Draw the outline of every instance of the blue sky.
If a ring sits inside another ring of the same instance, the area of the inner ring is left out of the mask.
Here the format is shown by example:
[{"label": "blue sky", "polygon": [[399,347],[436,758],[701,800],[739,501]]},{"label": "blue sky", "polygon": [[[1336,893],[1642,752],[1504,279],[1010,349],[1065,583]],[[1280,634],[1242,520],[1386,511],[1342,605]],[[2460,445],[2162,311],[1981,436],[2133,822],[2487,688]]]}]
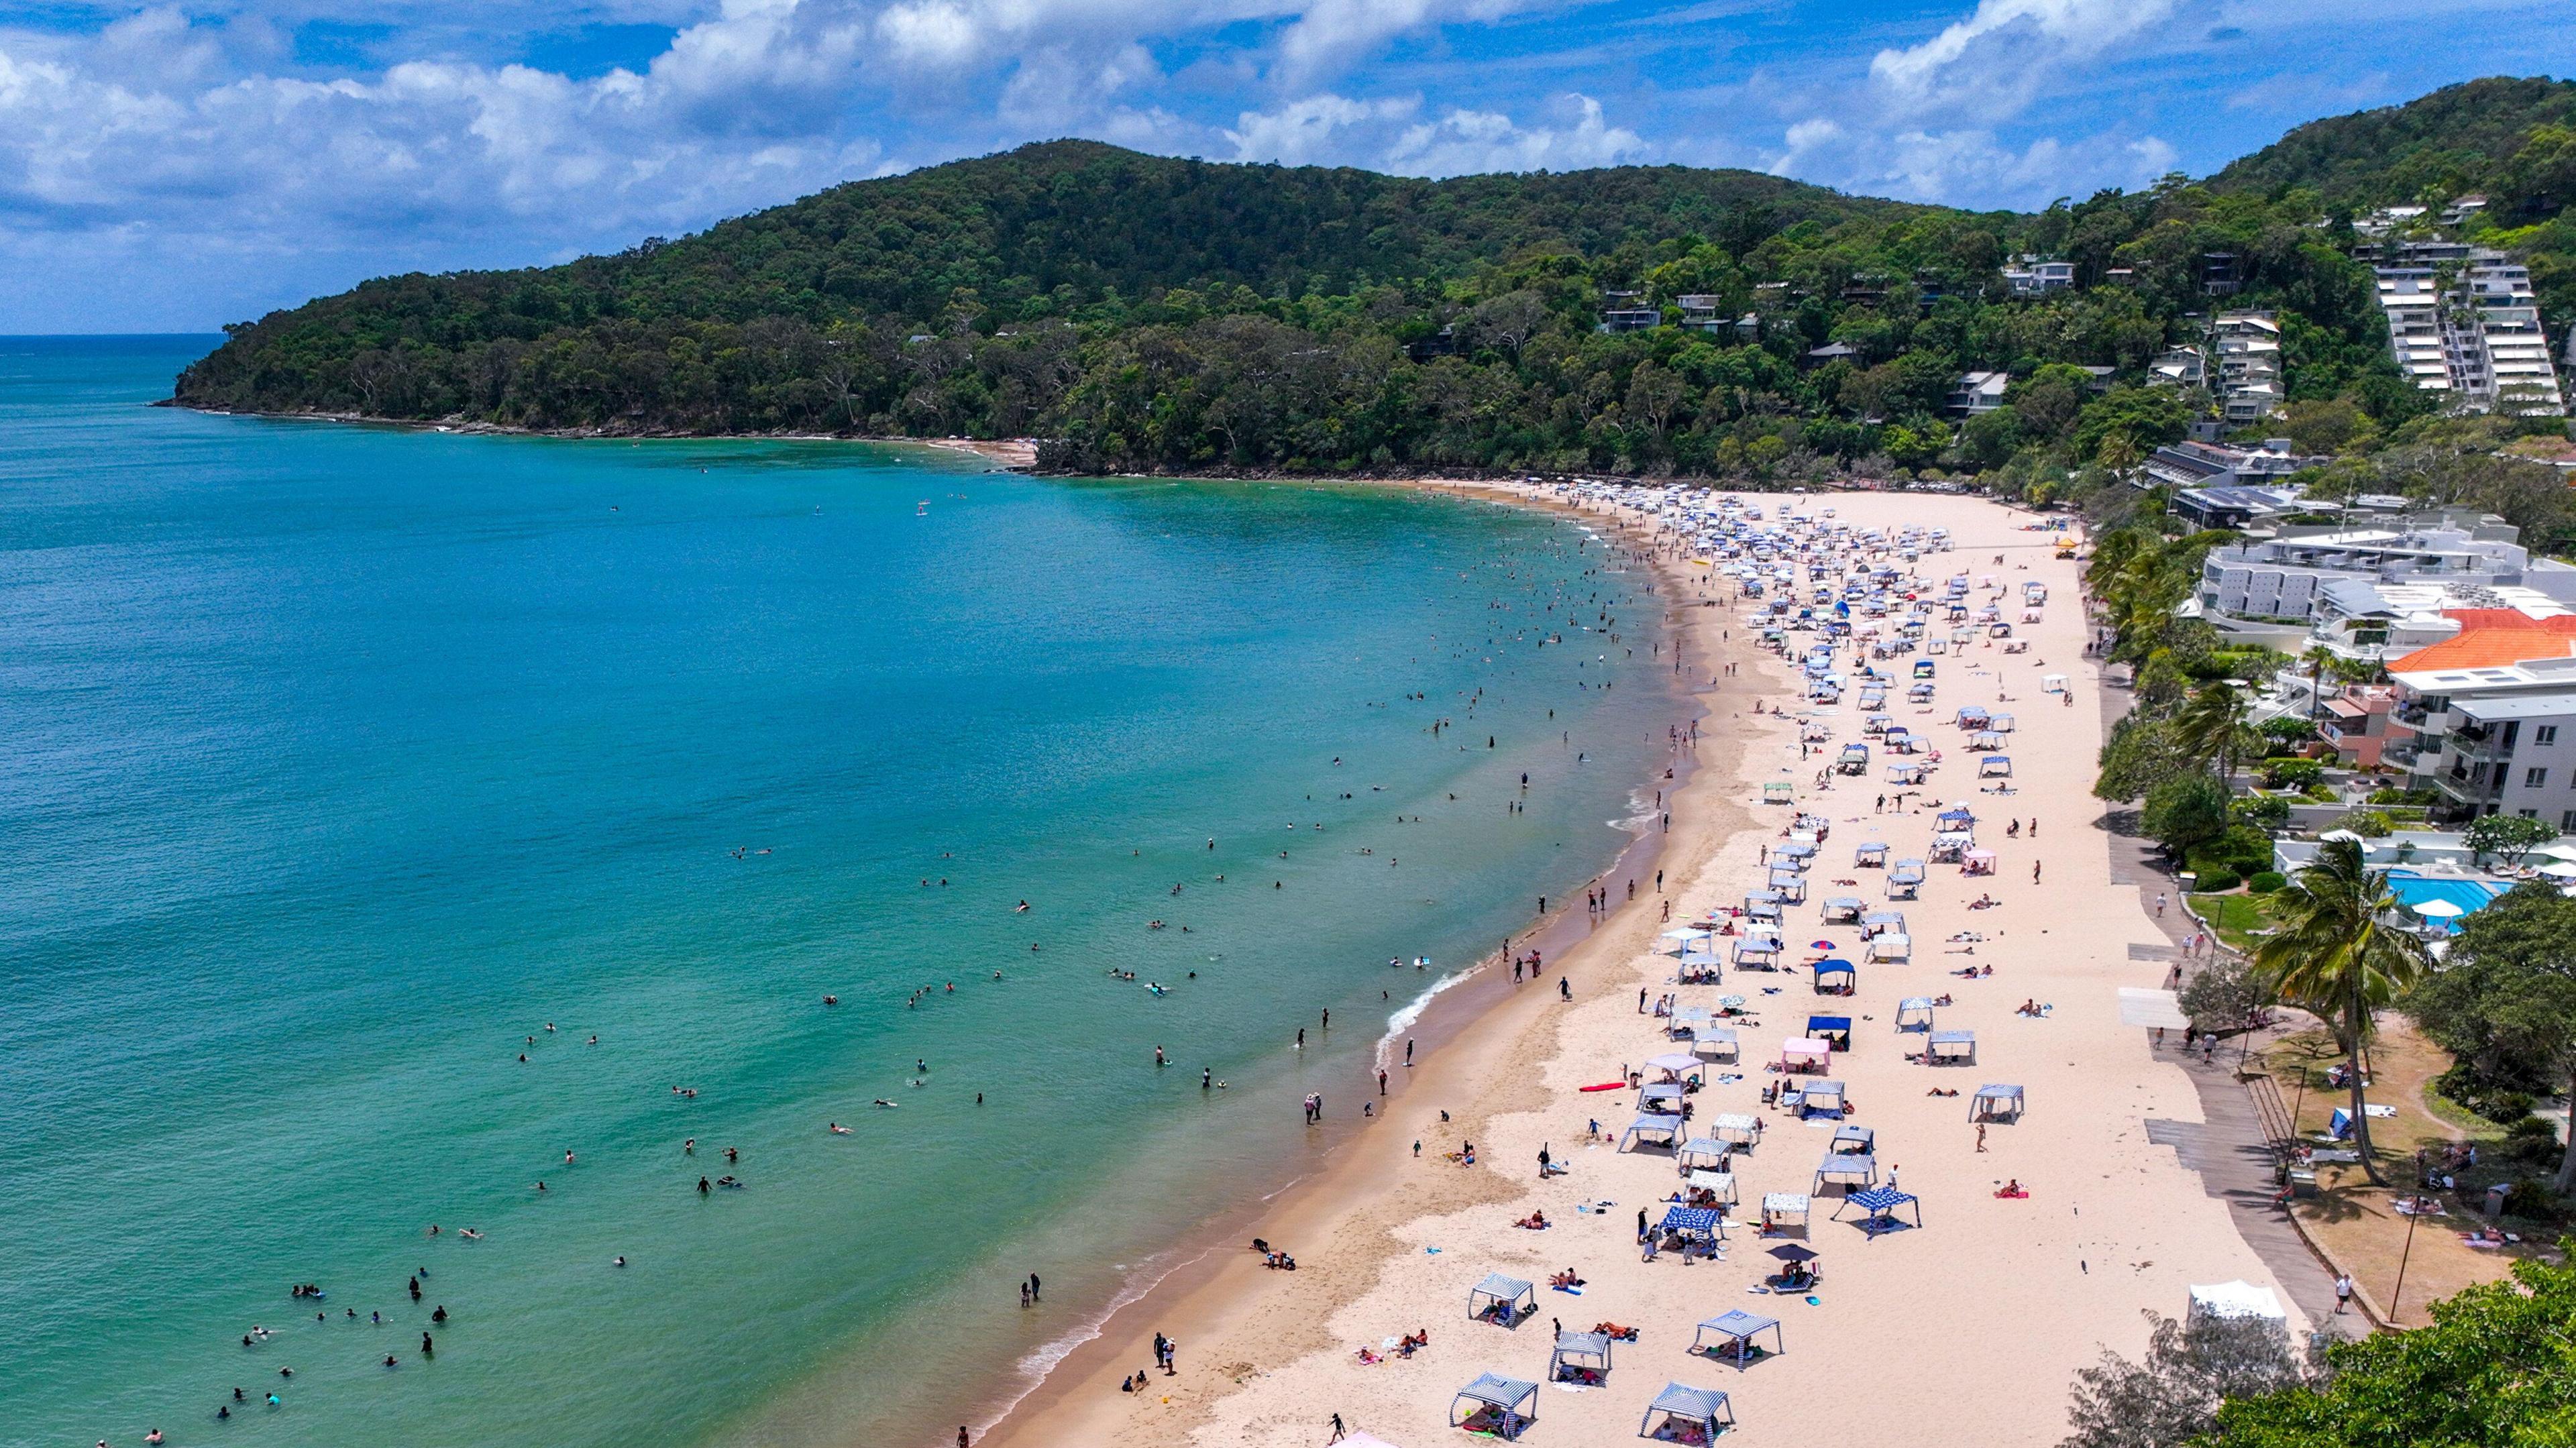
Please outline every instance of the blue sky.
[{"label": "blue sky", "polygon": [[2398,101],[2476,74],[2576,74],[2576,4],[2566,0],[1777,0],[776,0],[456,0],[399,7],[337,0],[243,0],[149,8],[71,0],[0,0],[0,332],[205,330],[389,271],[542,263],[686,230],[833,184],[1066,134],[1209,158],[1350,164],[1421,174],[1654,162],[1753,167],[1860,192],[1979,206],[2032,206],[2181,169],[2202,174],[2309,118]]}]

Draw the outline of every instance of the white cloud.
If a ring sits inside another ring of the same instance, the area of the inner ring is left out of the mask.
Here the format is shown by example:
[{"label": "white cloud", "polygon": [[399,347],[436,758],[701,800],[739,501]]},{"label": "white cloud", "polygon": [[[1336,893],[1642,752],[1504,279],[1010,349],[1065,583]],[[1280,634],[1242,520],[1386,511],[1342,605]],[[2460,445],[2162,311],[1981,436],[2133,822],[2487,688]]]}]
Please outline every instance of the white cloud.
[{"label": "white cloud", "polygon": [[1574,169],[1613,164],[1643,154],[1646,145],[1634,131],[1609,125],[1597,100],[1581,95],[1560,96],[1552,108],[1564,124],[1523,127],[1502,112],[1453,108],[1425,120],[1420,96],[1361,100],[1325,93],[1304,97],[1269,112],[1244,112],[1225,134],[1237,159],[1299,164],[1360,164],[1403,174],[1430,176]]},{"label": "white cloud", "polygon": [[1883,99],[1911,113],[1983,107],[2016,113],[2032,95],[2063,80],[2065,67],[2091,59],[2162,24],[2175,11],[2177,0],[1980,0],[1973,13],[1912,48],[1880,50],[1869,67],[1873,87]]},{"label": "white cloud", "polygon": [[1302,165],[1347,155],[1352,147],[1341,133],[1404,119],[1419,111],[1419,98],[1360,101],[1329,93],[1301,98],[1271,112],[1244,112],[1234,128],[1222,133],[1234,147],[1236,160]]}]

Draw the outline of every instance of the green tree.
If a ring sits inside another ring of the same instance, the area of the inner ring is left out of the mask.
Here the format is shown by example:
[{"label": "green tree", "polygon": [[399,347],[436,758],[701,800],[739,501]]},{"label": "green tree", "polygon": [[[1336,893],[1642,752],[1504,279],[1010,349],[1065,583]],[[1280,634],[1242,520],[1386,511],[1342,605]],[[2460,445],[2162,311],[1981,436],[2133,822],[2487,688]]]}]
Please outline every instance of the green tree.
[{"label": "green tree", "polygon": [[2479,817],[2468,824],[2464,831],[2464,841],[2477,856],[2498,855],[2510,867],[2517,867],[2530,851],[2555,839],[2559,831],[2541,820],[2514,815],[2494,814]]},{"label": "green tree", "polygon": [[[2576,900],[2561,896],[2554,885],[2524,884],[2464,920],[2441,969],[2423,980],[2408,996],[2406,1006],[2429,1037],[2454,1055],[2482,1083],[2499,1089],[2576,1091]],[[2563,1154],[2554,1185],[2560,1192],[2576,1190],[2576,1144]]]},{"label": "green tree", "polygon": [[2432,1306],[2432,1326],[2337,1343],[2326,1349],[2328,1374],[2321,1382],[2231,1397],[2218,1411],[2216,1428],[2194,1441],[2205,1448],[2551,1448],[2576,1440],[2576,1353],[2570,1351],[2570,1325],[2576,1322],[2576,1266],[2526,1257],[2513,1263],[2513,1280],[2477,1285]]},{"label": "green tree", "polygon": [[2059,1448],[2180,1448],[2215,1427],[2221,1406],[2229,1400],[2275,1393],[2306,1385],[2310,1376],[2275,1323],[2253,1318],[2205,1318],[2187,1325],[2148,1311],[2152,1332],[2142,1360],[2133,1363],[2106,1349],[2098,1365],[2079,1370],[2070,1413],[2070,1432]]},{"label": "green tree", "polygon": [[2235,687],[2223,681],[2214,681],[2197,688],[2174,716],[2171,725],[2177,746],[2189,756],[2213,769],[2220,780],[2227,779],[2246,744],[2248,708],[2245,698]]},{"label": "green tree", "polygon": [[2334,1033],[2346,1059],[2354,1140],[2367,1176],[2375,1184],[2386,1185],[2371,1147],[2362,1081],[2361,1052],[2375,1029],[2376,1012],[2419,980],[2431,964],[2424,942],[2401,925],[2403,906],[2389,885],[2387,872],[2367,869],[2359,843],[2331,839],[2270,903],[2277,931],[2256,948],[2254,963],[2276,995],[2317,1015]]},{"label": "green tree", "polygon": [[2145,795],[2140,827],[2175,859],[2185,859],[2194,847],[2222,837],[2228,828],[2229,792],[2211,776],[2197,769],[2167,779],[2151,787]]}]

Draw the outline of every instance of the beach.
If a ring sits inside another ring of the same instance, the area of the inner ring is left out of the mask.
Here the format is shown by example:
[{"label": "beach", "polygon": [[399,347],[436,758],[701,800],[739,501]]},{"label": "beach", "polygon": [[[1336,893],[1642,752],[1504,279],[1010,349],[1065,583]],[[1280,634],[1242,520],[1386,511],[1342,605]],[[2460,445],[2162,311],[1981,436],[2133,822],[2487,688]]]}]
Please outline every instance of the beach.
[{"label": "beach", "polygon": [[[1297,1272],[1269,1270],[1243,1240],[1211,1252],[1118,1314],[980,1441],[996,1445],[1147,1443],[1268,1446],[1324,1442],[1332,1416],[1396,1445],[1440,1441],[1454,1393],[1484,1372],[1542,1383],[1525,1442],[1625,1440],[1668,1381],[1726,1391],[1741,1431],[1761,1435],[1820,1421],[1941,1441],[2050,1442],[2062,1435],[2071,1378],[2106,1348],[2134,1354],[2148,1333],[2144,1310],[2179,1316],[2192,1283],[2278,1284],[2172,1150],[2149,1143],[2146,1122],[2201,1120],[2189,1080],[2151,1057],[2146,1029],[2120,1024],[2118,988],[2162,985],[2161,937],[2132,888],[2114,887],[2090,783],[2101,730],[2095,709],[2040,691],[2048,673],[2093,698],[2077,569],[2025,515],[1967,498],[1847,493],[1753,503],[1825,508],[1857,527],[1947,526],[1956,544],[1917,570],[2044,582],[2050,600],[2024,654],[1974,644],[1943,660],[1934,704],[1887,706],[1946,760],[1902,814],[1879,812],[1876,770],[1819,792],[1796,735],[1795,662],[1753,649],[1736,606],[1672,610],[1702,719],[1695,774],[1672,796],[1661,893],[1642,882],[1542,976],[1486,1008],[1416,1067],[1382,1118],[1250,1221],[1250,1231],[1297,1258]],[[1968,802],[1997,872],[1973,881],[1938,863],[1906,913],[1913,960],[1860,966],[1853,996],[1816,996],[1804,971],[1726,972],[1722,987],[1676,987],[1659,901],[1680,921],[1742,900],[1794,810],[1757,799],[1776,780],[1829,822],[1808,904],[1786,912],[1790,963],[1812,939],[1859,960],[1851,927],[1819,927],[1815,899],[1849,893],[1880,909],[1881,875],[1852,867],[1854,844],[1880,839],[1900,858],[1925,854],[1936,800]],[[1712,1066],[1694,1113],[1748,1112],[1764,1123],[1760,1144],[1734,1161],[1739,1208],[1724,1260],[1639,1259],[1637,1211],[1659,1217],[1680,1180],[1669,1153],[1585,1139],[1589,1120],[1616,1134],[1632,1117],[1632,1092],[1585,1093],[1673,1046],[1638,999],[1677,990],[1687,1005],[1730,991],[1748,997],[1741,1064]],[[1767,1192],[1807,1193],[1833,1131],[1763,1107],[1764,1067],[1815,1011],[1851,1017],[1852,1047],[1831,1060],[1880,1163],[1919,1203],[1922,1228],[1865,1236],[1821,1194],[1804,1233],[1766,1241],[1746,1227]],[[1634,1326],[1602,1388],[1546,1385],[1552,1324]],[[1780,1319],[1783,1353],[1743,1370],[1690,1354],[1695,1323],[1736,1308]],[[2016,713],[2011,794],[1980,794],[1954,713],[1970,703]],[[1933,1068],[1906,1060],[1922,1041],[1893,1028],[1900,999],[1949,995],[1938,1028],[1975,1032],[1976,1065]],[[1537,1313],[1514,1330],[1468,1319],[1467,1293],[1492,1271],[1539,1284]],[[1820,1255],[1813,1293],[1754,1292],[1790,1243]],[[1975,1089],[1990,1082],[2024,1087],[2027,1112],[1980,1132],[1968,1119]],[[1712,571],[1686,558],[1659,560],[1664,602],[1697,601]],[[1177,1341],[1176,1373],[1146,1372],[1144,1392],[1119,1391],[1150,1364],[1157,1331]],[[1843,704],[1827,752],[1855,739],[1861,711]],[[1579,1296],[1548,1289],[1549,1275],[1570,1267],[1585,1281]],[[1390,1349],[1419,1329],[1430,1342],[1405,1356]],[[1467,1140],[1478,1150],[1472,1169],[1446,1159]],[[1527,489],[1475,490],[1561,506]],[[1570,1170],[1541,1181],[1540,1150]],[[1551,1226],[1517,1228],[1535,1208]],[[2001,1372],[2017,1391],[1983,1390]]]}]

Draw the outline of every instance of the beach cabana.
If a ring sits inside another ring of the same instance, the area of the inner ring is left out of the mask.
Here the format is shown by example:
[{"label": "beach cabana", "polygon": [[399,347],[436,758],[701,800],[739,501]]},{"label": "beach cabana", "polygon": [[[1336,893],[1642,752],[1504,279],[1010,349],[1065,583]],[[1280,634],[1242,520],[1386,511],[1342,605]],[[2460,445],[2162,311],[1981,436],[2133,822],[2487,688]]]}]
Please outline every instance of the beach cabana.
[{"label": "beach cabana", "polygon": [[1693,1191],[1709,1191],[1721,1204],[1732,1204],[1738,1201],[1736,1179],[1731,1171],[1703,1169],[1693,1169],[1685,1175],[1685,1184]]},{"label": "beach cabana", "polygon": [[1639,1112],[1650,1115],[1679,1117],[1685,1094],[1685,1087],[1672,1083],[1660,1083],[1641,1087],[1637,1103]]},{"label": "beach cabana", "polygon": [[1664,1073],[1668,1080],[1680,1081],[1704,1074],[1704,1063],[1696,1056],[1680,1052],[1668,1052],[1649,1059],[1646,1063],[1648,1068]]},{"label": "beach cabana", "polygon": [[1854,850],[1854,867],[1865,868],[1884,868],[1888,862],[1890,846],[1884,842],[1873,841],[1860,844]]},{"label": "beach cabana", "polygon": [[1870,938],[1868,942],[1868,956],[1872,962],[1905,962],[1910,960],[1910,936],[1900,932],[1884,932]]},{"label": "beach cabana", "polygon": [[1976,822],[1973,812],[1963,806],[1955,806],[1942,810],[1936,817],[1936,829],[1944,831],[1971,830]]},{"label": "beach cabana", "polygon": [[1560,1331],[1551,1353],[1548,1377],[1553,1382],[1577,1382],[1596,1385],[1605,1380],[1611,1368],[1612,1340],[1607,1333],[1571,1331]]},{"label": "beach cabana", "polygon": [[1837,758],[1836,769],[1847,776],[1865,774],[1869,761],[1869,750],[1865,744],[1852,743],[1844,745]]},{"label": "beach cabana", "polygon": [[1928,1032],[1933,1029],[1936,1009],[1932,998],[1913,997],[1901,1000],[1894,1018],[1894,1029],[1899,1032],[1917,1031]]},{"label": "beach cabana", "polygon": [[1908,690],[1908,697],[1911,702],[1930,703],[1934,696],[1934,686],[1928,679],[1914,683]]},{"label": "beach cabana", "polygon": [[1687,1006],[1678,1009],[1668,1023],[1667,1028],[1668,1035],[1677,1038],[1692,1036],[1696,1031],[1713,1024],[1713,1013],[1708,1006]]},{"label": "beach cabana", "polygon": [[1964,706],[1957,711],[1955,722],[1959,727],[1974,730],[1982,730],[1988,727],[1989,713],[1983,706]]},{"label": "beach cabana", "polygon": [[1953,864],[1962,862],[1965,854],[1973,845],[1973,836],[1965,831],[1943,831],[1934,836],[1928,851],[1930,862]]},{"label": "beach cabana", "polygon": [[1799,1108],[1802,1119],[1823,1115],[1840,1116],[1846,1108],[1844,1084],[1839,1080],[1822,1079],[1804,1083],[1801,1087]]},{"label": "beach cabana", "polygon": [[1927,1043],[1927,1064],[1974,1064],[1976,1059],[1975,1033],[1970,1030],[1933,1031]]},{"label": "beach cabana", "polygon": [[1966,746],[1972,751],[1991,751],[2003,749],[2006,744],[2005,736],[2000,732],[1988,728],[1972,733]]},{"label": "beach cabana", "polygon": [[1776,891],[1763,890],[1749,894],[1743,912],[1747,919],[1758,922],[1779,922],[1782,916],[1782,907]]},{"label": "beach cabana", "polygon": [[1713,949],[1714,933],[1705,927],[1690,926],[1663,931],[1658,938],[1675,944],[1677,955],[1687,958],[1696,951],[1704,952]]},{"label": "beach cabana", "polygon": [[1906,930],[1904,914],[1900,911],[1887,910],[1871,912],[1862,919],[1861,932],[1864,939],[1891,932],[1902,933]]},{"label": "beach cabana", "polygon": [[1749,1149],[1759,1142],[1763,1126],[1761,1119],[1750,1114],[1734,1113],[1721,1113],[1713,1118],[1709,1125],[1711,1136],[1720,1141]]},{"label": "beach cabana", "polygon": [[1507,1440],[1516,1439],[1534,1418],[1539,1385],[1486,1372],[1457,1393],[1449,1413],[1450,1425],[1478,1432],[1488,1432]]},{"label": "beach cabana", "polygon": [[[1864,1214],[1857,1223],[1872,1240],[1882,1232],[1922,1226],[1918,1198],[1890,1187],[1872,1186],[1848,1192],[1834,1214],[1833,1220],[1841,1220],[1844,1211],[1853,1206],[1859,1206]],[[1909,1224],[1898,1219],[1895,1213],[1906,1207],[1913,1207],[1914,1221]]]},{"label": "beach cabana", "polygon": [[[1736,1309],[1701,1322],[1696,1330],[1691,1350],[1695,1354],[1734,1361],[1741,1370],[1750,1360],[1785,1352],[1785,1343],[1779,1320]],[[1753,1341],[1764,1332],[1771,1333],[1775,1341],[1768,1353]]]},{"label": "beach cabana", "polygon": [[1714,1442],[1720,1433],[1733,1426],[1735,1421],[1727,1393],[1669,1382],[1652,1403],[1641,1421],[1639,1437],[1660,1441],[1703,1446]]},{"label": "beach cabana", "polygon": [[1836,1127],[1829,1145],[1829,1151],[1841,1154],[1874,1154],[1875,1136],[1874,1129],[1857,1123],[1846,1122]]},{"label": "beach cabana", "polygon": [[2010,757],[2002,754],[1989,754],[1979,760],[1978,778],[2012,778],[2013,768]]},{"label": "beach cabana", "polygon": [[1834,1050],[1849,1050],[1852,1020],[1847,1016],[1833,1015],[1812,1015],[1807,1018],[1806,1033],[1808,1038],[1827,1042]]},{"label": "beach cabana", "polygon": [[1912,666],[1912,677],[1918,680],[1930,680],[1936,675],[1936,664],[1930,659],[1915,660]]},{"label": "beach cabana", "polygon": [[1694,1056],[1710,1060],[1723,1059],[1732,1063],[1740,1058],[1740,1047],[1737,1033],[1733,1028],[1710,1025],[1697,1028],[1694,1032],[1691,1052]]},{"label": "beach cabana", "polygon": [[1792,1222],[1803,1232],[1809,1224],[1810,1199],[1807,1194],[1774,1192],[1764,1194],[1761,1211],[1761,1229],[1766,1232],[1787,1230]]},{"label": "beach cabana", "polygon": [[1892,784],[1921,785],[1927,782],[1930,767],[1928,763],[1911,762],[1907,763],[1893,763],[1888,766],[1887,777]]},{"label": "beach cabana", "polygon": [[1677,1206],[1668,1207],[1655,1231],[1657,1238],[1674,1237],[1687,1244],[1713,1243],[1723,1239],[1725,1232],[1723,1214],[1712,1208]]},{"label": "beach cabana", "polygon": [[1819,1072],[1830,1067],[1831,1044],[1824,1040],[1798,1036],[1785,1041],[1779,1057],[1783,1071],[1792,1075]]},{"label": "beach cabana", "polygon": [[1856,990],[1857,972],[1851,962],[1839,959],[1825,959],[1814,965],[1814,991],[1818,994],[1852,995]]},{"label": "beach cabana", "polygon": [[1733,1150],[1728,1144],[1710,1137],[1693,1137],[1676,1150],[1675,1157],[1679,1172],[1684,1175],[1699,1171],[1724,1169]]},{"label": "beach cabana", "polygon": [[1971,1102],[1971,1121],[1984,1121],[2001,1119],[2017,1120],[2023,1111],[2025,1102],[2024,1088],[2016,1084],[1989,1084],[1979,1087]]},{"label": "beach cabana", "polygon": [[1804,904],[1808,895],[1805,877],[1795,869],[1776,869],[1771,873],[1769,888],[1780,895],[1784,904]]},{"label": "beach cabana", "polygon": [[[1785,859],[1796,869],[1804,871],[1818,853],[1816,840],[1801,838],[1772,848],[1768,853],[1773,863]],[[1825,821],[1802,815],[1798,822],[1799,831],[1804,834],[1814,834],[1827,825]]]},{"label": "beach cabana", "polygon": [[2044,674],[2041,687],[2044,693],[2067,693],[2067,676],[2063,674]]},{"label": "beach cabana", "polygon": [[1469,1320],[1489,1322],[1509,1328],[1535,1312],[1537,1305],[1533,1283],[1490,1272],[1468,1295]]},{"label": "beach cabana", "polygon": [[1901,884],[1918,887],[1926,877],[1927,869],[1926,861],[1919,858],[1898,859],[1890,868],[1890,884]]},{"label": "beach cabana", "polygon": [[1791,804],[1795,802],[1794,783],[1787,781],[1764,782],[1762,793],[1762,802],[1766,804]]},{"label": "beach cabana", "polygon": [[1865,902],[1858,897],[1836,896],[1822,901],[1821,918],[1827,924],[1858,923],[1866,909]]},{"label": "beach cabana", "polygon": [[1988,728],[1999,734],[2009,734],[2015,730],[2014,716],[2007,712],[1997,712],[1990,717]]},{"label": "beach cabana", "polygon": [[1811,1194],[1822,1194],[1826,1187],[1839,1185],[1847,1191],[1876,1185],[1875,1155],[1867,1153],[1846,1154],[1830,1152],[1824,1156],[1815,1172]]},{"label": "beach cabana", "polygon": [[1765,969],[1776,969],[1781,953],[1778,940],[1765,937],[1749,937],[1738,942],[1732,953],[1732,962],[1739,967]]},{"label": "beach cabana", "polygon": [[1659,1137],[1666,1146],[1677,1146],[1681,1139],[1682,1118],[1678,1115],[1645,1112],[1638,1115],[1622,1134],[1618,1149],[1624,1152],[1649,1137]]},{"label": "beach cabana", "polygon": [[1984,849],[1969,849],[1961,855],[1962,874],[1966,876],[1992,876],[1998,872],[1997,856],[1993,851]]}]

